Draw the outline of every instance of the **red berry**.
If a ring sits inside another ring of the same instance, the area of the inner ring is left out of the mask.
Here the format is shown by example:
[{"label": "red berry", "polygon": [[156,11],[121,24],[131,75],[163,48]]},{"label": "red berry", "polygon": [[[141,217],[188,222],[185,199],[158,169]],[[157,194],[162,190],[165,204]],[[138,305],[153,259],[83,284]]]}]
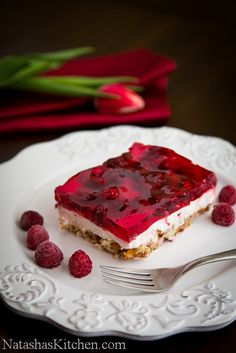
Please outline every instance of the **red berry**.
[{"label": "red berry", "polygon": [[183,189],[190,189],[192,186],[192,184],[190,180],[185,180],[182,182],[182,186],[185,188]]},{"label": "red berry", "polygon": [[46,240],[39,244],[37,248],[36,247],[35,256],[36,262],[39,266],[47,268],[52,268],[56,267],[60,265],[63,259],[63,254],[59,247],[57,245],[50,241]]},{"label": "red berry", "polygon": [[119,191],[117,187],[110,187],[107,191],[107,199],[110,200],[115,200],[119,195]]},{"label": "red berry", "polygon": [[90,258],[84,251],[80,250],[74,252],[70,258],[69,261],[68,265],[70,273],[75,277],[81,278],[82,277],[86,276],[91,272],[92,268],[92,262]]},{"label": "red berry", "polygon": [[44,241],[49,239],[49,236],[47,230],[42,226],[38,224],[35,224],[29,228],[27,235],[27,240],[26,238],[27,243],[27,247],[32,250],[35,250],[40,243]]},{"label": "red berry", "polygon": [[24,230],[28,230],[31,226],[36,224],[43,225],[43,218],[39,213],[35,211],[29,210],[30,211],[25,211],[22,215],[20,221],[20,227]]},{"label": "red berry", "polygon": [[212,218],[213,222],[219,225],[225,226],[229,226],[233,224],[235,220],[235,214],[233,209],[228,203],[224,203],[222,202],[215,205],[212,214]]},{"label": "red berry", "polygon": [[94,167],[91,172],[92,175],[98,177],[99,177],[103,174],[103,170],[102,167],[98,166],[96,167]]},{"label": "red berry", "polygon": [[219,197],[219,201],[221,202],[225,202],[231,205],[234,205],[236,202],[236,190],[233,185],[228,185],[224,187],[223,187],[220,192]]}]

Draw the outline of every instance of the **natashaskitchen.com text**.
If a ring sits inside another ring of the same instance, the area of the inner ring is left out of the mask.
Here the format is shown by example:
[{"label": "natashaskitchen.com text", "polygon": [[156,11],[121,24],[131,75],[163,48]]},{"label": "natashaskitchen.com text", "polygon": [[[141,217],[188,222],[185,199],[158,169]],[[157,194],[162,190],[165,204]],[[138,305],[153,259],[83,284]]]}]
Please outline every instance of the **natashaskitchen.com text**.
[{"label": "natashaskitchen.com text", "polygon": [[105,341],[101,342],[80,340],[79,338],[73,340],[56,338],[49,341],[40,341],[36,338],[30,341],[18,340],[14,340],[10,338],[8,339],[2,339],[1,341],[0,350],[4,351],[15,350],[30,350],[28,349],[37,350],[94,350],[94,351],[98,350],[102,350],[107,351],[116,350],[120,351],[126,349],[126,345],[124,341]]}]

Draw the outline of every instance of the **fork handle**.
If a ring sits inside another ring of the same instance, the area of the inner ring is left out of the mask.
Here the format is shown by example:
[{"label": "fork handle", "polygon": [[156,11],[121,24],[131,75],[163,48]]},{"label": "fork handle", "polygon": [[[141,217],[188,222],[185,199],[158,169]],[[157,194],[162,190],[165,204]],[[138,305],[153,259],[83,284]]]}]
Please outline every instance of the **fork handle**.
[{"label": "fork handle", "polygon": [[191,261],[187,263],[183,266],[182,274],[187,272],[196,267],[198,267],[202,265],[216,262],[221,261],[227,260],[231,260],[236,259],[236,249],[232,249],[230,250],[221,252],[205,256]]}]

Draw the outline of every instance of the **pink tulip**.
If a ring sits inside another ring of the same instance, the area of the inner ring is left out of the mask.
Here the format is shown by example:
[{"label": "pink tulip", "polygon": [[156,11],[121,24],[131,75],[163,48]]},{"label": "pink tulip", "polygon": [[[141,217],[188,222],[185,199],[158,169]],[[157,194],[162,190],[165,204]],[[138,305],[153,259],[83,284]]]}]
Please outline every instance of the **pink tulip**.
[{"label": "pink tulip", "polygon": [[114,94],[118,98],[108,98],[102,97],[96,98],[95,103],[96,108],[100,113],[111,114],[123,114],[135,112],[140,110],[144,108],[145,104],[143,98],[132,90],[121,84],[117,83],[112,83],[114,84],[109,84],[101,86],[99,90],[103,92]]}]

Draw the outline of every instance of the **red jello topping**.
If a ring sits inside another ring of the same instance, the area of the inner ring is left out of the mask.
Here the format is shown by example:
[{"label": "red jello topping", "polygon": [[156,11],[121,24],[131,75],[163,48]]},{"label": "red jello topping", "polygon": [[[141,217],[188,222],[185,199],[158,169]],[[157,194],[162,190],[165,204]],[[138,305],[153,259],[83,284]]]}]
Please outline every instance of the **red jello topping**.
[{"label": "red jello topping", "polygon": [[216,178],[214,173],[194,164],[186,158],[167,148],[134,143],[129,151],[115,158],[109,159],[101,165],[78,173],[72,177],[62,186],[58,186],[55,191],[55,195],[58,207],[64,207],[78,213],[104,229],[109,231],[121,239],[128,242],[149,228],[153,223],[187,205],[208,190],[215,187]]}]

